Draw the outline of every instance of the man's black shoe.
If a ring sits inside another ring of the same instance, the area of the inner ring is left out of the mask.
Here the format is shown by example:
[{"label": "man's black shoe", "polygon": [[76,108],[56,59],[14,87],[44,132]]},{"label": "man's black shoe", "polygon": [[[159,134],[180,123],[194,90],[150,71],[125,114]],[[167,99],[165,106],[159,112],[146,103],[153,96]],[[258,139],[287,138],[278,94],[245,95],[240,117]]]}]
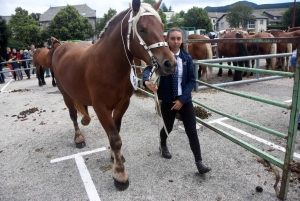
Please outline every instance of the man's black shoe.
[{"label": "man's black shoe", "polygon": [[196,162],[196,164],[198,171],[200,174],[204,174],[212,170],[210,169],[212,168],[210,168],[206,166],[200,161]]},{"label": "man's black shoe", "polygon": [[168,149],[167,145],[160,145],[159,149],[161,153],[161,155],[162,157],[167,159],[171,159],[172,157]]},{"label": "man's black shoe", "polygon": [[300,123],[298,123],[297,129],[300,130]]}]

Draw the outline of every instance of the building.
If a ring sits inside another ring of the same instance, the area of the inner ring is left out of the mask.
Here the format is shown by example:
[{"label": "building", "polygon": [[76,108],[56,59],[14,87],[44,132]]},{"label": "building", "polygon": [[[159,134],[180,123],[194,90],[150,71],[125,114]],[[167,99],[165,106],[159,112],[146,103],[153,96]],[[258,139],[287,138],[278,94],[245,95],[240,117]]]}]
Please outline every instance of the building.
[{"label": "building", "polygon": [[5,19],[7,24],[8,24],[9,19],[10,21],[11,16],[1,16],[3,20],[4,19]]},{"label": "building", "polygon": [[[91,9],[90,7],[85,4],[81,4],[83,5],[73,5],[78,11],[80,14],[88,19],[92,26],[93,30],[96,30],[96,10]],[[39,24],[41,28],[42,29],[48,26],[50,22],[61,9],[67,7],[65,6],[61,6],[57,7],[50,7],[47,11],[40,15]]]},{"label": "building", "polygon": [[263,16],[264,14],[267,18],[268,16],[268,25],[273,25],[280,24],[282,17],[286,9],[272,9],[268,10],[264,10],[263,12]]},{"label": "building", "polygon": [[164,12],[164,13],[166,16],[166,21],[168,22],[171,18],[174,14],[175,16],[175,12],[173,11],[169,11],[171,12]]},{"label": "building", "polygon": [[[234,27],[236,28],[240,28],[244,30],[249,32],[253,32],[257,33],[258,32],[267,30],[267,21],[268,17],[261,15],[261,12],[254,11],[253,14],[255,16],[255,20],[248,23],[247,27]],[[213,12],[208,12],[208,16],[211,18],[213,26],[213,30],[215,31],[230,30],[231,28],[229,25],[229,24],[226,19],[226,17],[227,13],[221,13],[217,14]]]}]

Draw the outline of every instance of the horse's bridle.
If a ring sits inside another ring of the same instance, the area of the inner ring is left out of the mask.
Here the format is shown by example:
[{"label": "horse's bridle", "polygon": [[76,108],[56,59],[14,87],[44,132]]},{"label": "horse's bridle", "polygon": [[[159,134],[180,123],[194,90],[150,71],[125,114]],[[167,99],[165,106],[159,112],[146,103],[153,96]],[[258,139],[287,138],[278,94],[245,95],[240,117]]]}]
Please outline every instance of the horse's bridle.
[{"label": "horse's bridle", "polygon": [[[134,34],[136,34],[139,40],[141,46],[142,45],[149,55],[151,60],[152,68],[153,66],[151,73],[150,72],[150,77],[152,77],[153,73],[158,67],[158,63],[153,54],[151,51],[151,49],[161,47],[168,47],[168,43],[164,41],[165,42],[159,42],[148,46],[141,37],[138,32],[139,31],[134,31],[135,30],[137,30],[137,28],[133,26],[133,22],[136,20],[137,16],[137,15],[133,17],[133,14],[132,9],[130,9],[123,19],[126,17],[129,12],[130,12],[130,17],[128,21],[128,25],[127,42],[127,48],[130,52],[130,38],[131,32],[133,29],[133,36],[134,38]],[[143,13],[140,13],[139,18],[140,16],[151,15],[155,15],[150,12],[147,12],[147,8],[143,7],[143,3],[141,6],[143,8],[143,11],[141,11],[141,7],[139,11]],[[122,41],[123,39],[122,33],[121,31]],[[122,27],[123,21],[123,20],[122,20],[121,25]],[[131,62],[129,62],[131,66]]]}]

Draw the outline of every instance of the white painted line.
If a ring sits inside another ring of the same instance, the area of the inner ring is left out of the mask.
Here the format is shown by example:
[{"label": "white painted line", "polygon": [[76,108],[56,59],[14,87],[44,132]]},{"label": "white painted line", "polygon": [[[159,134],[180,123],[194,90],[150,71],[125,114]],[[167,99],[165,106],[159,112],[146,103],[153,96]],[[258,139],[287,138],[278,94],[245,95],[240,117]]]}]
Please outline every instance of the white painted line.
[{"label": "white painted line", "polygon": [[288,100],[283,102],[287,103],[291,103],[292,101],[292,99]]},{"label": "white painted line", "polygon": [[[233,130],[248,137],[256,140],[260,142],[270,146],[278,150],[285,152],[286,150],[286,149],[273,143],[258,137],[246,132],[242,130],[232,126],[223,122],[220,121],[218,122],[217,123],[223,126]],[[295,151],[294,153],[294,157],[298,158],[299,160],[300,158],[300,154],[296,153]]]},{"label": "white painted line", "polygon": [[88,196],[90,201],[101,201],[94,184],[92,180],[91,176],[88,170],[84,160],[82,156],[80,155],[76,155],[75,158],[76,163],[80,174],[86,190]]},{"label": "white painted line", "polygon": [[90,154],[106,150],[106,148],[104,147],[100,148],[94,150],[83,152],[78,153],[73,155],[63,157],[51,160],[50,163],[54,163],[70,159],[75,158],[77,156],[81,156]]},{"label": "white painted line", "polygon": [[210,123],[208,124],[217,123],[221,121],[229,119],[230,118],[224,117],[223,118],[215,119],[217,120],[213,120],[207,123]]},{"label": "white painted line", "polygon": [[1,89],[1,93],[3,93],[5,88],[10,84],[10,82],[14,81],[14,79],[11,79],[8,83],[4,85],[5,86]]}]

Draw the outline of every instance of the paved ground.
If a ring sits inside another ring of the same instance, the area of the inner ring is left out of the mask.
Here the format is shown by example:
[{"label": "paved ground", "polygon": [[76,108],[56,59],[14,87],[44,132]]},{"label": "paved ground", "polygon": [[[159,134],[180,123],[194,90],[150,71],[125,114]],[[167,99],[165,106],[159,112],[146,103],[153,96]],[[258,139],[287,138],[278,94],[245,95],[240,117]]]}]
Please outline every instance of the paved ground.
[{"label": "paved ground", "polygon": [[[47,85],[43,87],[38,86],[36,78],[29,80],[13,81],[8,84],[9,79],[5,80],[8,85],[1,85],[1,100],[0,165],[0,200],[132,200],[277,200],[272,186],[275,182],[274,174],[261,164],[252,153],[240,147],[205,127],[198,130],[204,163],[212,167],[212,171],[203,177],[198,174],[187,139],[180,122],[175,124],[175,129],[170,135],[169,142],[173,158],[169,160],[161,158],[158,151],[158,134],[161,124],[155,113],[153,99],[132,96],[130,106],[123,119],[121,134],[123,145],[122,149],[126,160],[125,165],[130,177],[130,187],[124,192],[116,190],[113,184],[107,137],[91,107],[90,112],[93,117],[88,127],[79,126],[86,138],[87,147],[80,149],[76,149],[73,140],[74,133],[72,124],[60,93],[57,88],[51,87],[51,78],[46,78]],[[209,90],[192,94],[193,98],[222,111],[271,128],[286,134],[289,118],[289,111],[246,99],[231,96],[225,93]],[[228,119],[224,119],[219,115],[213,113],[207,121],[219,120],[212,124],[231,133],[283,160],[284,154],[278,147],[275,148],[259,141],[252,136],[256,136],[281,147],[285,147],[284,140]],[[229,87],[231,89],[283,102],[292,98],[292,79],[287,78],[279,80]],[[288,200],[299,200],[300,192],[300,181],[293,181],[288,196]],[[20,112],[37,107],[37,111],[21,119]],[[295,152],[300,153],[300,138],[298,134]],[[255,191],[255,186],[262,186],[264,190],[261,194]],[[20,88],[21,92],[11,92]],[[300,162],[300,157],[295,157],[296,161]]]}]

